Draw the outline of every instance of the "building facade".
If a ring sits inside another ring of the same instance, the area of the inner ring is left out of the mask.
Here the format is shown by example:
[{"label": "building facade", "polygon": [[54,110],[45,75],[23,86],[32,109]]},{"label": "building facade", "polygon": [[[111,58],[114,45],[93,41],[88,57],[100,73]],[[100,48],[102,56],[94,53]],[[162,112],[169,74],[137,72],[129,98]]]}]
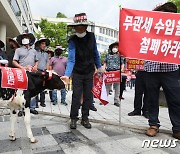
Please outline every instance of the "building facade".
[{"label": "building facade", "polygon": [[[88,26],[88,31],[94,32],[96,38],[97,46],[99,52],[102,53],[105,51],[107,51],[110,44],[115,42],[118,41],[118,29],[114,28],[114,27],[103,24],[98,23],[90,22],[91,24],[92,25]],[[69,24],[73,22],[73,19],[71,18],[51,18],[47,17],[33,16],[34,23],[38,23],[42,20],[40,19],[47,19],[47,21],[54,23],[63,22],[67,24]]]},{"label": "building facade", "polygon": [[96,39],[98,51],[101,53],[103,53],[103,52],[108,50],[110,44],[114,43],[114,42],[118,41],[118,30],[116,28],[103,24],[95,23],[95,31],[94,31]]},{"label": "building facade", "polygon": [[34,24],[30,9],[28,0],[0,0],[0,38],[6,45],[7,43],[7,39],[10,38],[16,37],[18,35],[23,32],[29,32],[33,33],[37,31],[37,30]]}]

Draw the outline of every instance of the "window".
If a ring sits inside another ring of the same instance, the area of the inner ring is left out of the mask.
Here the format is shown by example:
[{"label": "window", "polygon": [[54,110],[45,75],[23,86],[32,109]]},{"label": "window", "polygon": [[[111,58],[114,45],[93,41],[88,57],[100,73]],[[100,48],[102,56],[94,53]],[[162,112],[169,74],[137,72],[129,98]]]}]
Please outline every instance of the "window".
[{"label": "window", "polygon": [[98,40],[103,41],[104,40],[102,36],[101,37],[100,35]]},{"label": "window", "polygon": [[103,28],[103,32],[101,33],[105,34],[105,28]]},{"label": "window", "polygon": [[99,32],[102,33],[102,28],[99,28]]},{"label": "window", "polygon": [[21,12],[18,4],[16,0],[9,0],[9,3],[13,11],[19,22],[20,24],[21,18],[20,20],[21,16]]}]

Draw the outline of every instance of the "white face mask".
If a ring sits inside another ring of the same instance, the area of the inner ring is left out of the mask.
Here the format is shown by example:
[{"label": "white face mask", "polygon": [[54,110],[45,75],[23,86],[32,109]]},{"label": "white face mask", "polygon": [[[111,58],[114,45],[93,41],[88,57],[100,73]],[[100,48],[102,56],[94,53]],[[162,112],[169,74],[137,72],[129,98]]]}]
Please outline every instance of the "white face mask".
[{"label": "white face mask", "polygon": [[76,31],[76,35],[80,38],[82,38],[86,35],[86,31],[82,33],[77,33]]},{"label": "white face mask", "polygon": [[113,48],[112,51],[113,53],[117,53],[118,51],[118,49],[117,48]]},{"label": "white face mask", "polygon": [[29,39],[28,38],[24,38],[23,40],[22,38],[22,44],[24,45],[29,44]]}]

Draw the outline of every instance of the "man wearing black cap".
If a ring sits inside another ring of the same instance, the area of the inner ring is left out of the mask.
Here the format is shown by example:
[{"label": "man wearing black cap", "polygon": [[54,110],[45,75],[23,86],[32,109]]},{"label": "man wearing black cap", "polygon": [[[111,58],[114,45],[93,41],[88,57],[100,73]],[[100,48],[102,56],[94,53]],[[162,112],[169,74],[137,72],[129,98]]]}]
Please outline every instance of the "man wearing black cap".
[{"label": "man wearing black cap", "polygon": [[[159,95],[160,87],[162,87],[165,94],[168,106],[170,119],[173,126],[172,128],[173,132],[173,137],[180,139],[180,86],[178,80],[179,74],[179,69],[178,65],[165,63],[156,62],[150,61],[146,61],[144,70],[147,72],[146,75],[147,96],[148,101],[149,119],[149,124],[150,126],[146,133],[146,135],[150,136],[154,136],[159,132],[160,122],[158,118],[159,110]],[[171,2],[168,2],[164,4],[155,8],[154,11],[158,11],[167,12],[177,13],[177,8],[175,4]]]},{"label": "man wearing black cap", "polygon": [[74,23],[68,25],[75,29],[76,35],[73,36],[69,41],[69,46],[68,61],[66,69],[65,74],[62,78],[67,84],[69,80],[69,77],[72,75],[73,92],[72,97],[72,102],[70,114],[71,121],[70,126],[71,129],[76,129],[76,123],[78,119],[78,112],[81,104],[80,102],[82,94],[83,93],[82,115],[82,119],[81,123],[84,127],[89,129],[91,128],[91,124],[89,122],[89,118],[88,120],[90,106],[92,102],[92,92],[91,92],[93,84],[93,75],[95,70],[95,66],[96,66],[98,73],[102,73],[103,69],[101,67],[100,58],[97,49],[95,37],[93,33],[87,31],[87,26],[91,23],[87,22],[87,17],[85,13],[80,13],[82,14],[76,14],[74,18]]}]

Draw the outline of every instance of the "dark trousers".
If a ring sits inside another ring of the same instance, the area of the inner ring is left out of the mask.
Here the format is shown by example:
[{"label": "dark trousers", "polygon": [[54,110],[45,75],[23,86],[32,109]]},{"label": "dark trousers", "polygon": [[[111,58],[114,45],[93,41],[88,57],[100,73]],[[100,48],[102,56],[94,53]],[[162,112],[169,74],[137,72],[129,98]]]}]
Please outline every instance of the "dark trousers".
[{"label": "dark trousers", "polygon": [[40,101],[41,103],[45,103],[45,92],[44,91],[40,93],[40,99],[37,94],[36,98],[36,102]]},{"label": "dark trousers", "polygon": [[93,74],[94,72],[91,73],[86,75],[82,75],[73,73],[72,79],[73,91],[72,98],[72,102],[70,114],[70,118],[72,119],[76,119],[78,118],[79,110],[81,104],[80,102],[82,94],[83,92],[83,96],[82,113],[82,119],[86,120],[87,118],[88,120],[90,106],[92,103],[92,91],[91,93],[93,82]]},{"label": "dark trousers", "polygon": [[145,86],[146,82],[145,78],[146,76],[146,72],[142,71],[138,71],[136,75],[135,86],[135,90],[134,105],[134,111],[137,113],[141,113],[141,109],[143,113],[147,112],[148,110],[147,97],[146,88],[146,84]]},{"label": "dark trousers", "polygon": [[146,73],[146,81],[148,97],[149,109],[149,124],[150,126],[154,125],[159,127],[160,126],[160,122],[158,118],[159,112],[159,91],[161,86],[162,86],[164,93],[166,97],[168,108],[170,119],[173,126],[172,130],[175,132],[180,131],[180,86],[178,80],[178,71],[172,71],[174,72],[170,72],[156,73],[157,72],[150,73]]},{"label": "dark trousers", "polygon": [[50,100],[52,101],[52,90],[50,90],[49,93]]},{"label": "dark trousers", "polygon": [[131,89],[135,86],[136,80],[137,79],[131,79],[130,82],[130,89]]},{"label": "dark trousers", "polygon": [[126,76],[122,76],[122,82],[120,84],[120,97],[124,96],[123,95],[123,91],[125,90],[126,86],[126,81],[127,77]]}]

